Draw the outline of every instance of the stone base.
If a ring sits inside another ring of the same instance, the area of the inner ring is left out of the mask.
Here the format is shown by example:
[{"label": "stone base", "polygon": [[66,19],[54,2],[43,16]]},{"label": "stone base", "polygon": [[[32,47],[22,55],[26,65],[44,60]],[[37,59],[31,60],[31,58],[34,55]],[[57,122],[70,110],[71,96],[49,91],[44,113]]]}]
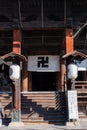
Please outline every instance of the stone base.
[{"label": "stone base", "polygon": [[23,122],[11,122],[10,124],[9,122],[9,127],[15,127],[13,126],[18,127],[24,126]]},{"label": "stone base", "polygon": [[74,121],[76,122],[68,122],[67,121],[66,126],[80,126],[80,125],[79,121]]},{"label": "stone base", "polygon": [[80,126],[84,126],[87,127],[87,118],[80,118],[79,120]]}]

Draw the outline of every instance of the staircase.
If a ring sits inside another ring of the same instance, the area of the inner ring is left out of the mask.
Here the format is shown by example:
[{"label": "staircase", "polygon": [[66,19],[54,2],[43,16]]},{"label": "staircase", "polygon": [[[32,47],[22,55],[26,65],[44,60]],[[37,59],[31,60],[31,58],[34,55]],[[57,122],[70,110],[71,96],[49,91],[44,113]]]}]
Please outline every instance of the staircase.
[{"label": "staircase", "polygon": [[62,92],[24,92],[26,93],[22,93],[22,101],[21,105],[22,109],[22,117],[21,117],[23,122],[28,124],[33,123],[44,123],[64,125],[66,123],[67,119],[67,113],[65,101],[65,94]]},{"label": "staircase", "polygon": [[79,118],[82,119],[87,119],[87,81],[75,81],[75,90],[77,90],[78,104]]},{"label": "staircase", "polygon": [[10,121],[11,123],[11,112],[12,98],[12,93],[8,92],[0,92],[0,99],[3,106],[4,107],[5,119],[3,119],[3,123],[4,125],[8,125],[9,123]]},{"label": "staircase", "polygon": [[82,90],[84,91],[80,90],[82,91],[78,91],[78,102],[79,114],[79,118],[87,118],[87,90]]}]

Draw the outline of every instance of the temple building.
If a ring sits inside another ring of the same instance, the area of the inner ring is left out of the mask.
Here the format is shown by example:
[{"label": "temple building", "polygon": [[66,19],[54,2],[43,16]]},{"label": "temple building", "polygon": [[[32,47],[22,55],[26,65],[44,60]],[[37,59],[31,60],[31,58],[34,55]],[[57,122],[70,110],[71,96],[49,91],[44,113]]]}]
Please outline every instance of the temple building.
[{"label": "temple building", "polygon": [[[24,124],[35,123],[45,123],[60,124],[64,125],[68,122],[73,120],[79,120],[79,122],[83,119],[87,119],[87,10],[87,0],[26,0],[1,0],[0,3],[0,99],[4,107],[6,117],[3,121],[4,124],[8,124],[12,122],[23,122]],[[73,116],[69,118],[69,113],[70,109],[68,106],[68,100],[73,100],[68,97],[68,92],[75,92],[77,100],[77,115],[74,119]]]}]

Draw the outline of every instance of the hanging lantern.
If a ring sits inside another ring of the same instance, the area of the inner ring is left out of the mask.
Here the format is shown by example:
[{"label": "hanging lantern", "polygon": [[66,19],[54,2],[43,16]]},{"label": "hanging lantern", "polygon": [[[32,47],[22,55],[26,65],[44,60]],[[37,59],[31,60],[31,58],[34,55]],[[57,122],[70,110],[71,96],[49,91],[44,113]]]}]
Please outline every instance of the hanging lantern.
[{"label": "hanging lantern", "polygon": [[9,76],[11,80],[15,80],[20,78],[20,66],[16,64],[12,64],[9,69]]},{"label": "hanging lantern", "polygon": [[72,63],[70,64],[69,64],[67,68],[68,74],[69,75],[67,75],[69,79],[75,80],[78,76],[78,66],[76,64]]}]

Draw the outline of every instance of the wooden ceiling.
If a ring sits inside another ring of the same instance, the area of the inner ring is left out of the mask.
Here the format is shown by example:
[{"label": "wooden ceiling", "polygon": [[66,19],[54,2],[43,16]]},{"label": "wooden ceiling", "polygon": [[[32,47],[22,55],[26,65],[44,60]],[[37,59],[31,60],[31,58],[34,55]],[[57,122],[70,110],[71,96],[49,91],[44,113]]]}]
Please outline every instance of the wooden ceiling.
[{"label": "wooden ceiling", "polygon": [[[21,22],[23,28],[32,27],[42,27],[42,22],[44,23],[43,27],[57,27],[64,26],[64,23],[65,19],[68,23],[72,22],[70,23],[74,26],[72,27],[76,27],[83,24],[83,23],[87,21],[87,0],[26,0],[28,1],[22,0],[2,0],[4,1],[0,1],[0,25],[3,25],[3,28],[9,27],[11,28],[17,26],[19,26],[20,22]],[[6,24],[1,24],[1,22],[12,22],[5,25]],[[0,29],[2,29],[2,26],[0,26]],[[26,22],[28,23],[25,23]]]},{"label": "wooden ceiling", "polygon": [[[13,35],[12,30],[17,27],[22,29],[22,46],[28,53],[28,48],[30,45],[31,51],[34,44],[35,46],[36,44],[35,49],[38,48],[39,50],[41,49],[40,47],[42,44],[42,51],[44,48],[48,50],[50,45],[52,51],[53,48],[56,51],[60,50],[60,48],[61,44],[64,39],[64,29],[66,26],[67,25],[72,27],[74,31],[74,33],[85,23],[87,22],[87,0],[26,0],[1,0],[0,3],[0,55],[5,54],[3,53],[8,53],[11,51],[12,45]],[[74,44],[75,49],[87,49],[87,39],[86,34],[87,30],[86,28],[79,34],[77,39],[75,39],[75,46]],[[61,32],[59,28],[63,28]],[[43,48],[43,40],[45,45]],[[52,30],[54,29],[55,31]],[[35,40],[33,39],[36,38]],[[50,28],[50,32],[49,30]],[[39,36],[39,40],[38,38]],[[30,42],[31,40],[31,44]]]}]

